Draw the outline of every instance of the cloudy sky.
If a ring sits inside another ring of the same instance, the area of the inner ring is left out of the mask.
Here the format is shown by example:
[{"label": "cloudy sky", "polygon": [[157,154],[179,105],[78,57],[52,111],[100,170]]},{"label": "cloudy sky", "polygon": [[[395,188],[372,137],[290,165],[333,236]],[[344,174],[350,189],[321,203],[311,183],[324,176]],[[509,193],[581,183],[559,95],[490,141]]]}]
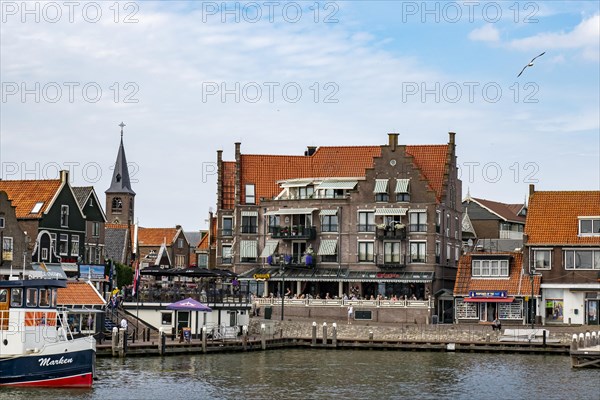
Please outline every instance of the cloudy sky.
[{"label": "cloudy sky", "polygon": [[[541,190],[600,190],[600,103],[599,99],[600,17],[599,2],[360,2],[228,2],[126,2],[28,2],[1,1],[0,32],[0,78],[2,85],[0,119],[0,159],[2,179],[55,179],[59,168],[71,169],[73,185],[94,185],[101,198],[109,184],[120,138],[118,123],[126,123],[124,141],[136,196],[136,217],[142,226],[166,227],[181,224],[187,231],[205,227],[209,207],[216,207],[216,150],[223,149],[225,160],[233,160],[234,141],[242,142],[242,153],[301,155],[308,145],[385,145],[388,132],[400,132],[400,141],[407,144],[439,144],[448,142],[448,130],[457,132],[458,157],[465,194],[506,202],[523,202],[530,182]],[[518,73],[533,57],[546,52],[517,79]]]}]

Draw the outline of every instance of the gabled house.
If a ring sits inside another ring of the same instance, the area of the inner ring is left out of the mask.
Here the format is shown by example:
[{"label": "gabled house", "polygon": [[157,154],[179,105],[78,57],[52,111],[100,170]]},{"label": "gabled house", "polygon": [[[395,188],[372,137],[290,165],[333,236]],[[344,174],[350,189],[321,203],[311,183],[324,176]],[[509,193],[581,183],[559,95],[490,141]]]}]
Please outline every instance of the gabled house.
[{"label": "gabled house", "polygon": [[544,324],[586,324],[599,325],[600,294],[600,191],[536,191],[534,186],[530,184],[529,208],[525,230],[525,269],[542,276],[542,300],[538,311]]},{"label": "gabled house", "polygon": [[449,313],[454,312],[453,318],[457,323],[491,322],[498,318],[503,323],[527,324],[531,322],[531,313],[533,309],[531,302],[532,297],[539,299],[540,291],[540,276],[535,276],[533,280],[522,268],[523,256],[521,252],[472,252],[461,256],[454,288],[455,303],[454,308],[445,310],[446,321]]},{"label": "gabled house", "polygon": [[84,243],[86,228],[86,219],[79,206],[77,199],[69,182],[69,171],[60,171],[60,180],[0,180],[0,190],[5,191],[16,208],[16,215],[22,230],[33,239],[28,250],[32,253],[32,261],[34,268],[41,265],[52,266],[60,266],[68,276],[76,276],[78,272],[78,263],[84,252]]},{"label": "gabled house", "polygon": [[198,265],[199,268],[216,269],[216,237],[217,221],[212,212],[209,212],[209,228],[202,237],[195,249]]},{"label": "gabled house", "polygon": [[462,203],[463,213],[468,216],[468,221],[463,220],[464,227],[463,230],[473,234],[477,239],[503,239],[522,240],[523,233],[527,212],[527,206],[524,204],[508,204],[495,201],[471,197],[469,192]]},{"label": "gabled house", "polygon": [[174,228],[150,228],[138,227],[137,240],[137,249],[139,256],[140,264],[142,268],[152,265],[154,265],[155,261],[159,255],[160,250],[163,245],[168,253],[168,257],[172,267],[185,268],[190,265],[190,245],[180,225],[178,225]]},{"label": "gabled house", "polygon": [[104,265],[105,229],[106,217],[103,209],[93,187],[72,187],[80,207],[86,218],[86,231],[84,245],[84,254],[82,262],[89,265]]},{"label": "gabled house", "polygon": [[189,244],[190,253],[189,254],[189,265],[194,266],[198,266],[198,257],[196,251],[197,248],[204,235],[206,235],[207,231],[198,230],[200,231],[195,231],[183,232]]},{"label": "gabled house", "polygon": [[362,296],[404,296],[428,299],[443,289],[452,290],[461,247],[461,182],[457,176],[455,134],[450,132],[448,144],[430,145],[405,145],[398,143],[398,134],[388,134],[388,144],[376,146],[334,146],[308,147],[303,155],[241,154],[241,143],[235,143],[235,161],[224,161],[221,150],[217,151],[217,193],[216,266],[240,274],[240,279],[254,294],[265,295],[290,290],[293,294],[342,296],[354,294]]},{"label": "gabled house", "polygon": [[8,276],[12,273],[17,274],[23,271],[24,257],[27,272],[30,270],[31,254],[26,251],[26,242],[27,236],[19,224],[16,215],[16,208],[9,199],[6,192],[0,190],[0,276]]}]

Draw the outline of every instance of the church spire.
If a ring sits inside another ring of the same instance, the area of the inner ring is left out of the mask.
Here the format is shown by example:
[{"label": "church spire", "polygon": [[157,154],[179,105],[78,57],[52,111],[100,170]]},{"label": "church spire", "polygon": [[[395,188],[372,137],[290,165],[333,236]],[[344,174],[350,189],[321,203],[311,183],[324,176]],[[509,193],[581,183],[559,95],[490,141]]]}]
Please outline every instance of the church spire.
[{"label": "church spire", "polygon": [[114,168],[113,175],[110,186],[104,193],[114,193],[135,195],[135,192],[132,190],[126,158],[123,143],[123,129],[126,125],[122,122],[117,126],[121,126],[121,140]]}]

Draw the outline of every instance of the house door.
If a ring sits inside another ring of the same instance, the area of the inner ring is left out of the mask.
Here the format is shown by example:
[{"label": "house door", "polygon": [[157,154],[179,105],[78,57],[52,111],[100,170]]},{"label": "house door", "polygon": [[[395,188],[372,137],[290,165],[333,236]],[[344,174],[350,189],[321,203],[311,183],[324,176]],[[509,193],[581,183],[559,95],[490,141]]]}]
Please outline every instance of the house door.
[{"label": "house door", "polygon": [[189,323],[190,313],[189,311],[178,311],[177,314],[177,319],[176,324],[177,322],[178,332],[183,327],[190,327]]},{"label": "house door", "polygon": [[231,311],[229,315],[230,317],[229,326],[236,326],[237,324],[237,312],[235,311]]}]

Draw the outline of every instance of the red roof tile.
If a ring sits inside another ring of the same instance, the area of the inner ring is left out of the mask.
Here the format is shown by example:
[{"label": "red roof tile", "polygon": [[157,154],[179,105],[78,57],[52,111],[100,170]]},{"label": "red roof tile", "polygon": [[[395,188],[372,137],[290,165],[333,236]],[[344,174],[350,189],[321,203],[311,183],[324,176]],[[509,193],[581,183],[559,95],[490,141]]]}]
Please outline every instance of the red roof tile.
[{"label": "red roof tile", "polygon": [[209,241],[208,243],[209,234],[205,234],[200,241],[197,247],[198,250],[203,250],[205,251],[209,249]]},{"label": "red roof tile", "polygon": [[[8,194],[8,198],[12,201],[12,205],[16,207],[16,216],[20,219],[36,219],[41,217],[51,203],[61,186],[61,180],[0,180],[0,190],[4,191]],[[39,212],[32,214],[31,212],[37,202],[44,202]]]},{"label": "red roof tile", "polygon": [[[523,260],[522,253],[504,253],[512,256],[509,266],[509,279],[472,278],[471,273],[472,272],[471,263],[472,259],[471,254],[462,255],[460,259],[455,283],[454,292],[454,296],[468,296],[469,291],[476,290],[482,291],[501,290],[506,290],[509,296],[531,296],[531,283],[529,275],[522,274],[522,266]],[[541,276],[534,276],[534,294],[539,296],[540,290]],[[481,253],[476,253],[482,259]],[[495,255],[502,253],[493,253]]]},{"label": "red roof tile", "polygon": [[600,237],[579,237],[579,216],[600,216],[600,191],[536,191],[529,198],[529,204],[525,232],[528,236],[528,245],[538,245],[542,244],[549,245],[600,245]]},{"label": "red roof tile", "polygon": [[[244,199],[245,184],[254,184],[257,205],[261,198],[273,198],[282,190],[276,181],[298,178],[357,177],[365,177],[367,168],[373,168],[373,159],[381,155],[382,146],[325,146],[317,149],[313,155],[309,156],[275,155],[241,155],[241,194]],[[439,198],[443,193],[444,176],[447,170],[448,145],[420,145],[416,146],[406,146],[406,153],[412,157],[414,162]],[[235,162],[223,162],[223,209],[233,209],[235,200],[234,196]]]},{"label": "red roof tile", "polygon": [[68,281],[66,288],[58,288],[57,305],[104,305],[105,301],[89,282],[81,281]]},{"label": "red roof tile", "polygon": [[138,227],[138,234],[137,238],[139,246],[160,246],[164,241],[168,247],[174,240],[177,233],[178,229],[174,228],[148,228]]}]

